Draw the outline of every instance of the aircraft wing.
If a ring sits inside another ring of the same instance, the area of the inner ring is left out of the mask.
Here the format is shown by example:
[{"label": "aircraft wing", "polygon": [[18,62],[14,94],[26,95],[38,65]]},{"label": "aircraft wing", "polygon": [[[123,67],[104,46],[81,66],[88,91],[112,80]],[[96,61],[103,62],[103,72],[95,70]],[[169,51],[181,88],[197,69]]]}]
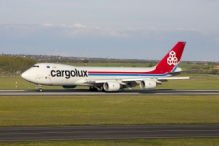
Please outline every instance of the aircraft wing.
[{"label": "aircraft wing", "polygon": [[139,78],[135,79],[123,79],[121,80],[125,82],[130,81],[139,81],[143,80],[154,79],[159,81],[166,80],[177,80],[184,79],[182,80],[189,79],[191,78],[189,77],[166,77],[162,78],[141,78],[137,79]]},{"label": "aircraft wing", "polygon": [[85,83],[102,83],[114,81],[119,82],[121,84],[127,82],[139,81],[153,79],[158,82],[162,81],[173,80],[181,80],[190,79],[190,77],[166,77],[162,78],[137,78],[121,79],[102,79],[90,80],[86,80]]}]

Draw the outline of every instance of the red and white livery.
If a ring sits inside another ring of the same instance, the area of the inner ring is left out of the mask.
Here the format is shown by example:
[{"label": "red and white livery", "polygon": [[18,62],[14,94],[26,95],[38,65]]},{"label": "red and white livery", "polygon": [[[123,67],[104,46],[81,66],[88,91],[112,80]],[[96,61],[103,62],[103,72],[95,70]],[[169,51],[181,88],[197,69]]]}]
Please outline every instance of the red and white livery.
[{"label": "red and white livery", "polygon": [[34,83],[38,85],[38,91],[42,91],[41,85],[45,85],[62,86],[65,88],[73,88],[77,86],[89,86],[91,91],[96,91],[101,88],[104,91],[117,91],[121,89],[128,88],[130,89],[135,86],[139,85],[143,89],[152,89],[154,88],[163,81],[174,79],[189,79],[189,77],[171,77],[178,74],[183,70],[178,67],[186,42],[178,42],[165,56],[156,66],[147,68],[139,67],[81,67],[77,67],[68,65],[49,63],[40,63],[36,64],[26,71],[21,75],[24,79],[30,82]]}]

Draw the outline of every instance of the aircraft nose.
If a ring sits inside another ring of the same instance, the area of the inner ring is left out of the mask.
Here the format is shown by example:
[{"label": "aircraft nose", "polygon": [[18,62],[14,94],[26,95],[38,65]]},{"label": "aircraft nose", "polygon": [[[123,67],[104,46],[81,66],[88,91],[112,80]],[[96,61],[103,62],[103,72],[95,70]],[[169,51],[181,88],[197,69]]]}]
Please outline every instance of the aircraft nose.
[{"label": "aircraft nose", "polygon": [[33,75],[32,77],[33,73],[31,70],[26,70],[28,71],[23,72],[21,75],[22,78],[28,81],[32,81]]},{"label": "aircraft nose", "polygon": [[26,71],[22,73],[21,76],[23,79],[27,80],[27,72]]}]

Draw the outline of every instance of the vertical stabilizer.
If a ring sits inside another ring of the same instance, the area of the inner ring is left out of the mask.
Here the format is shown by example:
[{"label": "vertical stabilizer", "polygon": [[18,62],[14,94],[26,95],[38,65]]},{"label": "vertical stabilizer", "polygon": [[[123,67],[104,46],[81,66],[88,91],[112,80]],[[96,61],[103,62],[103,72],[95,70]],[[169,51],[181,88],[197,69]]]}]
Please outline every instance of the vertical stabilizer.
[{"label": "vertical stabilizer", "polygon": [[184,49],[186,42],[178,42],[166,55],[157,65],[156,68],[156,70],[158,70],[164,73],[171,72],[172,72],[176,69],[180,62],[182,54],[183,54]]}]

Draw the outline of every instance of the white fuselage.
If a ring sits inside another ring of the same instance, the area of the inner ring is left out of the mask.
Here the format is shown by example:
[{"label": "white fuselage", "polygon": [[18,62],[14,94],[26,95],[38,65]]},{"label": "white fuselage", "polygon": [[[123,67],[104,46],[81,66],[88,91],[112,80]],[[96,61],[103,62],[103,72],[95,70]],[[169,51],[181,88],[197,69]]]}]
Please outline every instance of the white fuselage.
[{"label": "white fuselage", "polygon": [[[67,65],[60,64],[46,63],[40,63],[35,65],[23,73],[22,76],[24,79],[28,81],[36,84],[49,85],[77,85],[75,86],[82,85],[90,85],[89,81],[96,80],[106,80],[113,79],[117,80],[122,79],[127,79],[131,78],[131,79],[147,77],[150,78],[165,77],[171,75],[165,74],[143,74],[141,73],[154,71],[155,67],[148,68],[126,67],[78,67]],[[129,72],[137,72],[135,73],[129,74]]]}]

